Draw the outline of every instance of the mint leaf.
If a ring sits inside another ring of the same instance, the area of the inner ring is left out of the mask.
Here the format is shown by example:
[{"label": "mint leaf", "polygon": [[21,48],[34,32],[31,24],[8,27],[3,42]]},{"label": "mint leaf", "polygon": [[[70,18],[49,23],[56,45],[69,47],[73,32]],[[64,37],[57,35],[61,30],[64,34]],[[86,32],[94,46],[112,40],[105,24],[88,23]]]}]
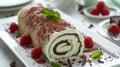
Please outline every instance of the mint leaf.
[{"label": "mint leaf", "polygon": [[101,55],[103,55],[102,51],[96,51],[91,54],[91,58],[94,59],[100,58]]},{"label": "mint leaf", "polygon": [[24,33],[19,29],[15,31],[15,34],[18,36],[20,36]]},{"label": "mint leaf", "polygon": [[61,65],[55,62],[51,62],[52,67],[61,67]]},{"label": "mint leaf", "polygon": [[47,17],[53,14],[54,11],[47,8],[43,8],[42,13],[43,15]]},{"label": "mint leaf", "polygon": [[42,12],[43,16],[44,16],[48,18],[53,19],[57,21],[61,19],[61,14],[60,16],[59,12],[55,11],[52,10],[47,8],[43,8]]},{"label": "mint leaf", "polygon": [[59,20],[61,19],[60,15],[57,11],[55,12],[54,13],[54,19]]}]

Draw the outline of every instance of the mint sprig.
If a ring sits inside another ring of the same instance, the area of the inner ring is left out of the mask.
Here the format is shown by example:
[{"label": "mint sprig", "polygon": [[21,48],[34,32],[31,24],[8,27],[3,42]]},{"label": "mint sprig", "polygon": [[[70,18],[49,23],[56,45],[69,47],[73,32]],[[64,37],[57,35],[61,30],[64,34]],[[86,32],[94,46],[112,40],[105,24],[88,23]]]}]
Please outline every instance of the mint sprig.
[{"label": "mint sprig", "polygon": [[55,62],[51,62],[52,67],[61,67],[61,65]]},{"label": "mint sprig", "polygon": [[47,18],[56,20],[57,21],[61,19],[61,16],[59,12],[55,11],[52,10],[47,8],[43,8],[42,11],[43,16],[47,17]]},{"label": "mint sprig", "polygon": [[24,33],[19,29],[15,31],[15,34],[18,36],[20,36]]},{"label": "mint sprig", "polygon": [[90,57],[93,59],[96,59],[101,58],[99,57],[103,55],[102,51],[96,51],[92,53]]}]

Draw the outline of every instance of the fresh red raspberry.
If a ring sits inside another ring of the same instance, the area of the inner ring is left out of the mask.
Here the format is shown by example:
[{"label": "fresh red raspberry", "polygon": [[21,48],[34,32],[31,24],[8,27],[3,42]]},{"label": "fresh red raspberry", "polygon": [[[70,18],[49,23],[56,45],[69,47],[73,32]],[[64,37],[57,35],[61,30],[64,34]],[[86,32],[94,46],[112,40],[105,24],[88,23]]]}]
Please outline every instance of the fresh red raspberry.
[{"label": "fresh red raspberry", "polygon": [[33,59],[37,59],[41,57],[40,56],[42,55],[42,50],[40,48],[36,47],[34,47],[31,52],[31,56]]},{"label": "fresh red raspberry", "polygon": [[105,4],[103,1],[99,1],[96,6],[98,10],[99,9],[100,10],[104,8]]},{"label": "fresh red raspberry", "polygon": [[92,38],[88,36],[85,36],[84,39],[85,48],[92,48],[94,45]]},{"label": "fresh red raspberry", "polygon": [[120,30],[119,26],[115,23],[111,23],[109,26],[107,32],[108,30],[108,33],[115,35],[116,35],[120,34]]},{"label": "fresh red raspberry", "polygon": [[10,32],[13,33],[18,29],[18,25],[14,22],[12,22],[9,27]]},{"label": "fresh red raspberry", "polygon": [[93,8],[90,12],[90,14],[95,15],[99,15],[100,12],[99,11],[97,8]]},{"label": "fresh red raspberry", "polygon": [[22,46],[26,46],[32,43],[32,40],[29,34],[23,34],[20,39],[20,45]]},{"label": "fresh red raspberry", "polygon": [[102,10],[102,12],[101,12],[103,16],[111,14],[110,13],[110,12],[108,8],[106,7],[105,6]]},{"label": "fresh red raspberry", "polygon": [[109,10],[110,9],[106,6],[104,6],[104,8]]}]

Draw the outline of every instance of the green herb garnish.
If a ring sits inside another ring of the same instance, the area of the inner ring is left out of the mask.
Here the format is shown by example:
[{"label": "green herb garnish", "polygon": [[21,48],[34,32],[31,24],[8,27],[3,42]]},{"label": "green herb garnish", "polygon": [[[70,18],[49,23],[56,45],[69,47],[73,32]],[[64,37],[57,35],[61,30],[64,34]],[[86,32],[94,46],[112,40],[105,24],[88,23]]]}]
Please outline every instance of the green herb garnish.
[{"label": "green herb garnish", "polygon": [[51,62],[52,67],[61,67],[61,65],[55,62]]},{"label": "green herb garnish", "polygon": [[47,8],[43,8],[42,12],[43,16],[44,16],[48,18],[53,19],[57,21],[61,19],[61,14],[60,16],[59,12],[55,11],[52,10]]},{"label": "green herb garnish", "polygon": [[101,55],[103,55],[102,51],[96,51],[91,54],[91,58],[94,59],[100,58]]},{"label": "green herb garnish", "polygon": [[19,29],[15,31],[15,34],[18,36],[20,36],[24,33]]}]

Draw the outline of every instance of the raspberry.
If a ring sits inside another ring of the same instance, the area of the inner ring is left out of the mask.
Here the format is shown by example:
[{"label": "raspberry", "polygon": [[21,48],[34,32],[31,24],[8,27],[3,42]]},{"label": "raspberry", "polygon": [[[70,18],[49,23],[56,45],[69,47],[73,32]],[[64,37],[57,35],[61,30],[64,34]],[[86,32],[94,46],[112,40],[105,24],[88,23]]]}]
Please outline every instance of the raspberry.
[{"label": "raspberry", "polygon": [[30,35],[26,34],[23,34],[20,39],[20,44],[21,46],[25,46],[31,44],[32,43],[32,39],[31,39]]},{"label": "raspberry", "polygon": [[90,14],[95,15],[97,15],[102,14],[103,16],[108,15],[110,14],[108,13],[110,13],[108,8],[103,1],[99,1],[96,5],[96,8],[93,8],[90,12]]},{"label": "raspberry", "polygon": [[98,8],[96,9],[100,9],[99,10],[104,8],[105,4],[103,1],[99,1],[96,6]]},{"label": "raspberry", "polygon": [[108,33],[115,35],[118,35],[120,33],[120,29],[118,25],[115,23],[111,23],[109,27],[108,28]]},{"label": "raspberry", "polygon": [[84,40],[85,38],[84,42],[85,46],[85,48],[92,48],[94,46],[92,38],[88,36],[85,36]]},{"label": "raspberry", "polygon": [[90,12],[90,14],[95,15],[99,15],[99,10],[97,8],[93,8]]},{"label": "raspberry", "polygon": [[9,27],[10,32],[13,33],[18,29],[18,25],[16,23],[12,22]]},{"label": "raspberry", "polygon": [[42,55],[42,50],[40,48],[36,47],[34,47],[31,52],[31,56],[33,59],[37,59],[41,57],[40,56]]},{"label": "raspberry", "polygon": [[108,9],[108,10],[110,9],[106,6],[105,5],[103,9]]},{"label": "raspberry", "polygon": [[103,16],[105,15],[109,15],[110,13],[108,8],[106,7],[105,6],[102,10],[102,12],[101,12]]}]

